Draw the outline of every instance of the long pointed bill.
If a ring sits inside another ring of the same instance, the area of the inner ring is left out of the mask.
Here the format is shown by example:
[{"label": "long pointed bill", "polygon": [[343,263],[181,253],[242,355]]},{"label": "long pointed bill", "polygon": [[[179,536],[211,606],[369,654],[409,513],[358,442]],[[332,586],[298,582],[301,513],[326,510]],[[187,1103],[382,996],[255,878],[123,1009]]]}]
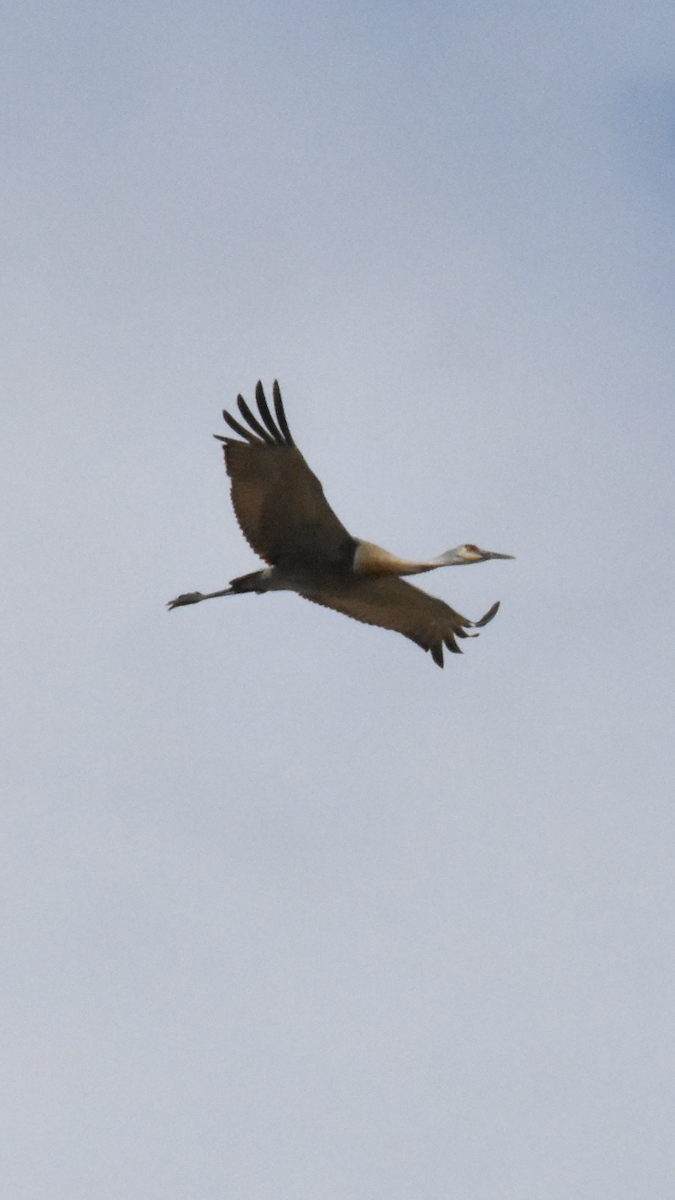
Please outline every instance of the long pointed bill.
[{"label": "long pointed bill", "polygon": [[510,560],[515,559],[515,556],[508,554],[493,552],[481,551],[482,556],[484,560],[493,559],[508,559]]}]

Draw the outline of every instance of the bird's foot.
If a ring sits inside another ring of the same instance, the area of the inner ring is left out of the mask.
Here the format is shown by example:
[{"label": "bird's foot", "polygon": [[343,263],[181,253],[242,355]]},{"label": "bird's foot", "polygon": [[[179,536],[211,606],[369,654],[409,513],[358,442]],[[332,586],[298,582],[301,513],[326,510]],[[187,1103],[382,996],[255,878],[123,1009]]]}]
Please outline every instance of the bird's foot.
[{"label": "bird's foot", "polygon": [[182,594],[167,604],[167,608],[171,610],[177,607],[198,603],[205,598],[201,592],[194,592],[192,593]]}]

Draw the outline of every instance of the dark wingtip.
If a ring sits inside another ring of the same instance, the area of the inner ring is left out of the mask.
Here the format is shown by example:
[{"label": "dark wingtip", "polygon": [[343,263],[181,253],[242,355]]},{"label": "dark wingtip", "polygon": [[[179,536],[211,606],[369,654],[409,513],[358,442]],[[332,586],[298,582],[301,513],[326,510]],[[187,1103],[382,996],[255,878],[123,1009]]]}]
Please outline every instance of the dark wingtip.
[{"label": "dark wingtip", "polygon": [[284,441],[283,435],[275,423],[269,408],[261,381],[258,381],[256,388],[256,400],[260,414],[275,443],[283,445]]},{"label": "dark wingtip", "polygon": [[280,445],[294,445],[286,419],[281,398],[278,382],[274,380],[274,404],[278,425],[275,422],[267,402],[261,380],[256,383],[255,393],[258,409],[264,425],[256,417],[240,393],[237,397],[237,405],[242,416],[250,428],[248,429],[223,409],[223,417],[232,430],[252,444],[258,445],[262,443],[269,446]]},{"label": "dark wingtip", "polygon": [[293,446],[294,444],[286,418],[279,385],[278,380],[274,380],[273,389],[273,398],[275,411],[280,428],[288,445]]},{"label": "dark wingtip", "polygon": [[261,440],[243,426],[225,410],[223,410],[223,417],[225,421],[233,430],[250,443],[256,445],[262,445]]},{"label": "dark wingtip", "polygon": [[475,627],[482,627],[491,621],[496,614],[500,606],[500,602],[498,600],[480,620],[473,623]]},{"label": "dark wingtip", "polygon": [[242,395],[238,395],[237,400],[238,407],[242,415],[251,427],[264,443],[271,446],[275,444],[276,439],[269,434],[263,427],[252,412]]},{"label": "dark wingtip", "polygon": [[433,660],[439,668],[444,668],[443,646],[442,641],[431,646],[430,650]]}]

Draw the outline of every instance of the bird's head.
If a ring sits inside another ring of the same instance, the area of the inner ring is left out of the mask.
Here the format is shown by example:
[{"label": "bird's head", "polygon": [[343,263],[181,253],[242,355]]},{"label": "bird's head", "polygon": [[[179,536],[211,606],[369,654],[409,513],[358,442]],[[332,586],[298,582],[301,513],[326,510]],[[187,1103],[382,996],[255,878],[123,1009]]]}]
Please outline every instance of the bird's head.
[{"label": "bird's head", "polygon": [[460,565],[486,561],[490,559],[514,559],[512,555],[482,550],[474,544],[463,544],[442,554],[437,561],[441,565]]}]

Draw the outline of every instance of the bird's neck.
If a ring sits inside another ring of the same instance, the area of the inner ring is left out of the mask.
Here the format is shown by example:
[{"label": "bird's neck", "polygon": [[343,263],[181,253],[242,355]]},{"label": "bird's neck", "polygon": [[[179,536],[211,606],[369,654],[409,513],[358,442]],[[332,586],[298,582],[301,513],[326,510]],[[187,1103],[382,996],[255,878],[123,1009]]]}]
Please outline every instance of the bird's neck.
[{"label": "bird's neck", "polygon": [[422,573],[432,570],[443,564],[437,560],[426,562],[420,562],[402,559],[376,545],[359,539],[355,552],[352,567],[355,574],[359,576],[381,576],[394,575],[398,576]]}]

